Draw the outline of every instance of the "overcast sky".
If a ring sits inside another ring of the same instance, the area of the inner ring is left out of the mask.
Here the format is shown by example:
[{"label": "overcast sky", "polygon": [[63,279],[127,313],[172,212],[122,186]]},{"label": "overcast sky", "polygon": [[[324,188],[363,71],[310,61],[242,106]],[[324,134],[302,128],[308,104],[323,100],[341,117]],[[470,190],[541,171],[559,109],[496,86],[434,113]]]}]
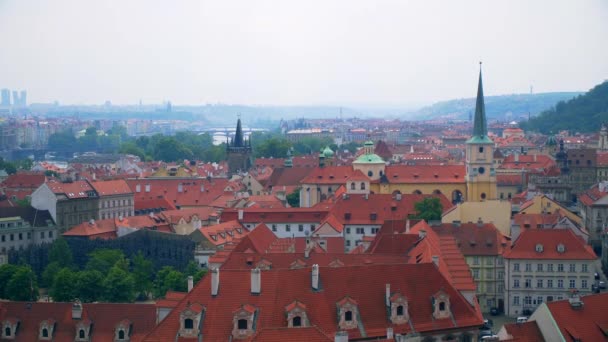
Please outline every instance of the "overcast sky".
[{"label": "overcast sky", "polygon": [[299,105],[414,105],[475,95],[479,59],[483,61],[485,94],[528,93],[532,84],[535,92],[586,90],[608,78],[608,1],[534,0],[483,1],[283,0],[258,1],[202,0],[183,1],[129,0],[0,0],[0,88],[28,89],[28,102],[48,102],[57,100],[65,104],[99,104],[107,100],[120,104],[143,102],[156,103],[170,99],[174,104],[195,104],[210,103]]}]

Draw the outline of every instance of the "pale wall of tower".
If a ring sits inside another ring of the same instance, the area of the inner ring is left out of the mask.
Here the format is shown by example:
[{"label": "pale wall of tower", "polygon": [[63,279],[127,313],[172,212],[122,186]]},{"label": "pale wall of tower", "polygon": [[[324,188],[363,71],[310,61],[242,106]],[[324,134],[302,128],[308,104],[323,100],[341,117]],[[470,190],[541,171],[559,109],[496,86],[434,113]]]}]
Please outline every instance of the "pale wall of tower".
[{"label": "pale wall of tower", "polygon": [[478,201],[497,199],[497,190],[496,173],[493,164],[493,155],[494,149],[493,144],[483,143],[478,144],[472,143],[467,144],[466,159],[466,166],[467,174],[466,178],[467,190],[467,201],[477,202]]}]

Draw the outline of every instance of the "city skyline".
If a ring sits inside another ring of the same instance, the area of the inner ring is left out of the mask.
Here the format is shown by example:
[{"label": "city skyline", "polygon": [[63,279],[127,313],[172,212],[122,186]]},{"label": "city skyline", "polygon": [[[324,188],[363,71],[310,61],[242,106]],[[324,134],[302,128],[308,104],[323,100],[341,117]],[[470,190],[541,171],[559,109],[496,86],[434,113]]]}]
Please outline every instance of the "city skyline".
[{"label": "city skyline", "polygon": [[608,27],[602,19],[608,12],[608,5],[597,0],[573,4],[568,2],[467,2],[455,4],[432,2],[287,2],[277,4],[271,1],[214,3],[185,2],[171,5],[144,1],[89,3],[22,1],[1,1],[0,6],[0,29],[6,49],[0,57],[0,72],[3,76],[1,88],[28,89],[28,103],[59,101],[66,104],[102,104],[108,99],[114,104],[161,103],[168,100],[177,105],[213,103],[269,105],[419,106],[442,100],[472,97],[478,60],[483,60],[487,95],[539,92],[564,91],[586,91],[604,80],[608,71],[608,48],[600,42],[608,33]]}]

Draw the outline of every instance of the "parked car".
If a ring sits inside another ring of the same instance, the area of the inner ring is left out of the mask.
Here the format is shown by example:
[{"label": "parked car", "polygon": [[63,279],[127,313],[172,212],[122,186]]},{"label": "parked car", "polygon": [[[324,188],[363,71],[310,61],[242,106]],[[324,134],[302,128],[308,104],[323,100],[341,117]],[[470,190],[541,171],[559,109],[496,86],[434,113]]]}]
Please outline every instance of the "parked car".
[{"label": "parked car", "polygon": [[527,322],[528,318],[527,316],[519,316],[521,317],[517,317],[517,321],[515,322],[519,323],[523,323]]},{"label": "parked car", "polygon": [[495,307],[493,307],[492,309],[491,307],[490,313],[492,316],[496,316],[500,314],[499,309]]},{"label": "parked car", "polygon": [[599,288],[601,289],[605,289],[607,288],[606,284],[607,283],[603,281],[599,281]]}]

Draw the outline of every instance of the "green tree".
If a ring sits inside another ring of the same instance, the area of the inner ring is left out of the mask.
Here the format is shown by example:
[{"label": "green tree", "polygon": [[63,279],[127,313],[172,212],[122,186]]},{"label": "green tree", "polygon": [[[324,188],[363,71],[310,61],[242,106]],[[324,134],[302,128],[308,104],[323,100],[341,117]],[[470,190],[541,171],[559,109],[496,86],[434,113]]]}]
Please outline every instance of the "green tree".
[{"label": "green tree", "polygon": [[157,298],[165,296],[166,292],[170,290],[175,291],[180,291],[185,292],[187,289],[187,282],[186,278],[184,274],[176,270],[170,266],[165,266],[158,271],[156,276],[155,283],[154,294]]},{"label": "green tree", "polygon": [[286,158],[288,151],[291,147],[291,143],[287,140],[283,138],[273,138],[275,137],[269,139],[262,142],[254,151],[254,152],[257,157],[276,158]]},{"label": "green tree", "polygon": [[9,281],[6,288],[6,293],[8,298],[15,301],[35,301],[38,297],[38,287],[35,273],[33,271],[29,266],[19,266],[18,268]]},{"label": "green tree", "polygon": [[295,208],[300,206],[300,194],[301,188],[298,188],[291,193],[287,195],[287,201],[290,206]]},{"label": "green tree", "polygon": [[78,272],[77,275],[75,284],[76,288],[76,296],[83,302],[91,302],[98,301],[103,298],[104,290],[102,286],[104,278],[102,273],[96,270],[83,270],[85,271]]},{"label": "green tree", "polygon": [[7,288],[8,288],[8,284],[13,275],[15,274],[18,269],[18,266],[11,264],[5,264],[1,266],[0,267],[0,298],[4,299],[8,299]]},{"label": "green tree", "polygon": [[[111,268],[115,265],[120,261],[124,261],[125,257],[122,251],[117,249],[97,249],[90,253],[89,254],[89,259],[86,265],[86,270],[97,270],[103,274],[107,274]],[[123,264],[122,269],[126,271]]]},{"label": "green tree", "polygon": [[132,261],[132,273],[135,283],[135,291],[141,295],[147,298],[152,290],[153,285],[152,278],[154,271],[154,267],[152,261],[146,259],[140,250],[134,257]]},{"label": "green tree", "polygon": [[434,197],[430,197],[422,200],[423,201],[416,202],[414,206],[416,213],[412,218],[418,219],[422,219],[426,221],[437,220],[441,220],[442,214],[443,209],[439,198]]},{"label": "green tree", "polygon": [[145,161],[146,157],[145,150],[139,147],[138,147],[136,143],[131,141],[129,141],[121,144],[119,149],[119,153],[128,154],[134,155],[139,157],[141,161]]},{"label": "green tree", "polygon": [[57,263],[61,268],[68,267],[73,267],[73,257],[72,252],[67,242],[64,238],[60,237],[55,240],[52,244],[49,253],[49,263]]},{"label": "green tree", "polygon": [[206,270],[200,268],[196,262],[192,261],[190,261],[186,267],[184,273],[186,277],[189,276],[193,276],[193,279],[195,284],[202,279],[202,277],[206,274]]},{"label": "green tree", "polygon": [[156,160],[160,160],[168,162],[180,161],[186,159],[192,159],[193,155],[192,151],[183,144],[172,137],[161,137],[157,144],[154,145],[154,155],[153,155]]},{"label": "green tree", "polygon": [[73,150],[77,143],[77,140],[72,132],[64,131],[65,132],[60,132],[52,134],[49,137],[48,143],[47,145],[49,149],[54,150]]},{"label": "green tree", "polygon": [[116,266],[111,267],[107,275],[102,283],[104,290],[104,299],[109,302],[132,302],[135,297],[135,282],[131,274],[116,265]]},{"label": "green tree", "polygon": [[61,265],[60,263],[56,261],[51,261],[46,267],[43,272],[41,276],[41,286],[49,288],[53,286],[55,276],[57,275],[60,270],[66,266],[67,265]]},{"label": "green tree", "polygon": [[77,295],[77,287],[76,287],[78,276],[71,269],[67,268],[62,268],[55,276],[52,285],[50,289],[49,293],[53,300],[59,302],[65,302],[72,301]]}]

